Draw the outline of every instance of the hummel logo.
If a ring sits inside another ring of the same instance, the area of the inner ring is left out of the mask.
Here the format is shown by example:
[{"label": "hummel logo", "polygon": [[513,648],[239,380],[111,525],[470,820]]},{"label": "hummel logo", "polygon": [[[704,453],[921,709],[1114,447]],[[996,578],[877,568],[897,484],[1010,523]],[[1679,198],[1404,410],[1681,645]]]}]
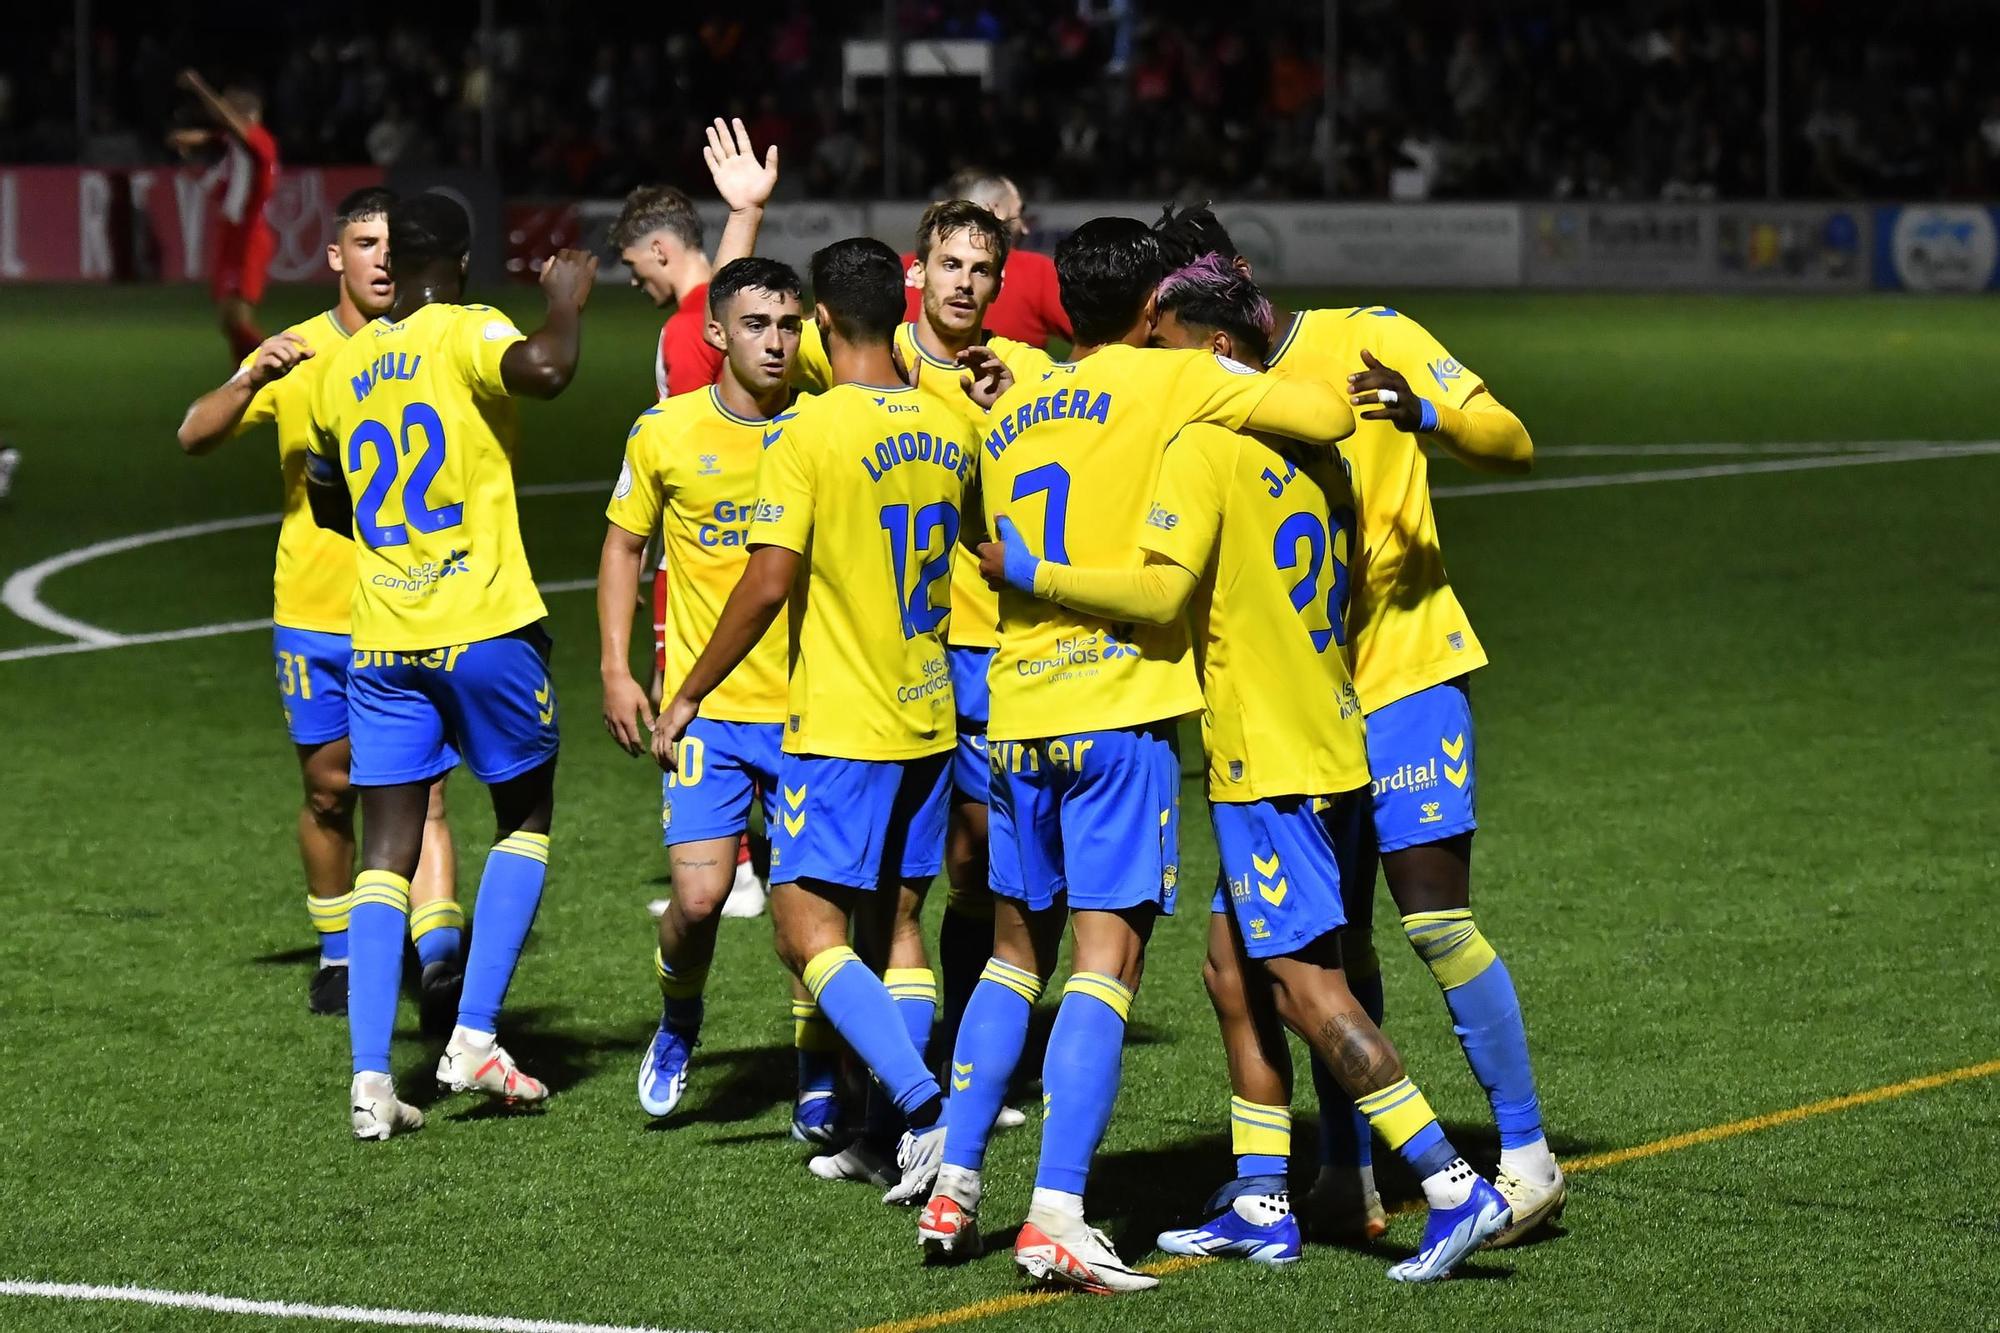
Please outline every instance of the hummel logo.
[{"label": "hummel logo", "polygon": [[555,706],[552,700],[552,689],[546,678],[542,688],[535,692],[535,699],[538,706],[538,719],[543,726],[553,722],[555,715]]},{"label": "hummel logo", "polygon": [[1268,878],[1278,871],[1280,863],[1280,857],[1275,853],[1268,858],[1260,857],[1253,853],[1253,863],[1259,874]]},{"label": "hummel logo", "polygon": [[720,474],[720,469],[718,465],[718,455],[712,454],[699,455],[700,466],[698,470],[698,475],[705,476],[715,476]]},{"label": "hummel logo", "polygon": [[1259,894],[1268,902],[1275,906],[1281,905],[1288,893],[1288,881],[1281,877],[1274,885],[1259,883],[1258,888]]}]

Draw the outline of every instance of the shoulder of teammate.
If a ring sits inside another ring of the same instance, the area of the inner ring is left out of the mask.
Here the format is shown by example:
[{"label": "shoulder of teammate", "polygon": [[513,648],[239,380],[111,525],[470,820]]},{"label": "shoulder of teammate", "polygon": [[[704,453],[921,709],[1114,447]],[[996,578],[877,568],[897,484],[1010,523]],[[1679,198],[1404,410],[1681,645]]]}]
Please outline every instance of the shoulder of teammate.
[{"label": "shoulder of teammate", "polygon": [[655,529],[671,482],[670,474],[675,456],[668,446],[673,432],[669,399],[641,412],[628,432],[621,468],[605,516],[619,527],[642,537],[650,537]]},{"label": "shoulder of teammate", "polygon": [[525,336],[504,312],[482,303],[445,308],[442,339],[454,358],[461,378],[477,395],[489,397],[508,397],[501,370],[501,363],[508,348],[524,340]]},{"label": "shoulder of teammate", "polygon": [[987,339],[987,344],[1015,376],[1017,382],[1032,376],[1039,376],[1042,372],[1055,364],[1055,360],[1044,350],[1029,343],[996,335]]},{"label": "shoulder of teammate", "polygon": [[[1461,408],[1484,383],[1479,376],[1459,362],[1428,329],[1412,317],[1386,307],[1371,307],[1355,317],[1364,321],[1364,344],[1380,362],[1399,371],[1418,394]],[[1354,370],[1363,369],[1357,354]]]},{"label": "shoulder of teammate", "polygon": [[799,342],[794,357],[791,373],[792,383],[807,392],[822,393],[832,387],[832,375],[830,361],[823,336],[814,319],[809,318],[802,321]]},{"label": "shoulder of teammate", "polygon": [[772,421],[775,429],[764,431],[764,446],[758,473],[758,502],[747,540],[748,545],[773,545],[804,553],[812,531],[818,456],[817,441],[828,427],[827,415],[840,409],[844,385],[822,394],[803,396]]},{"label": "shoulder of teammate", "polygon": [[1199,421],[1183,427],[1166,449],[1153,500],[1140,530],[1138,544],[1142,549],[1153,551],[1198,574],[1206,568],[1217,543],[1228,502],[1230,483],[1244,438],[1235,432]]}]

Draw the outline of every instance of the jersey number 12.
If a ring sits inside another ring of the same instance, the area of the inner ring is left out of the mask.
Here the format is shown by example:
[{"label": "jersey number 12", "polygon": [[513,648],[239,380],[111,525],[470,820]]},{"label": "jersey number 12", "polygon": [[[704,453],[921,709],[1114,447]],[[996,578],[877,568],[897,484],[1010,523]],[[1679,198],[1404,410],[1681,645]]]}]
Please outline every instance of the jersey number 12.
[{"label": "jersey number 12", "polygon": [[[959,510],[948,501],[937,501],[918,508],[913,520],[909,504],[891,504],[881,509],[878,522],[888,536],[902,628],[906,640],[936,630],[950,610],[933,604],[931,589],[949,570],[960,524]],[[925,556],[932,550],[931,533],[940,534],[935,555]],[[912,564],[916,566],[914,580],[910,573]]]}]

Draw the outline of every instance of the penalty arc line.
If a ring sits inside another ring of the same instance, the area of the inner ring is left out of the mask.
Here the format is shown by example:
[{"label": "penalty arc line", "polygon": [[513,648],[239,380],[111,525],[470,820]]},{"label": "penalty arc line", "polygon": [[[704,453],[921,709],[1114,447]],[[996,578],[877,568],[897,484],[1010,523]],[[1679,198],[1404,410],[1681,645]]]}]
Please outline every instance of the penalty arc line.
[{"label": "penalty arc line", "polygon": [[[1567,1175],[1598,1170],[1934,1089],[1961,1082],[2000,1075],[2000,1060],[1991,1060],[1682,1133],[1625,1148],[1580,1157],[1561,1163]],[[1011,1313],[1068,1297],[1066,1292],[1034,1291],[1002,1296],[927,1315],[870,1325],[857,1333],[917,1333]],[[1143,1271],[1159,1275],[1216,1262],[1207,1257],[1182,1257],[1143,1267]],[[1416,1206],[1411,1203],[1391,1213],[1410,1211]]]},{"label": "penalty arc line", "polygon": [[213,1313],[360,1324],[376,1327],[425,1328],[474,1331],[478,1333],[690,1333],[638,1325],[622,1325],[334,1305],[248,1299],[138,1287],[11,1280],[0,1280],[0,1296],[29,1297],[69,1301],[118,1303],[201,1310]]},{"label": "penalty arc line", "polygon": [[[39,587],[50,575],[98,558],[172,540],[277,522],[278,515],[260,515],[186,525],[97,543],[66,552],[16,571],[0,588],[0,604],[27,622],[66,636],[69,641],[0,651],[0,663],[252,631],[269,626],[268,619],[227,622],[170,631],[124,635],[65,616],[39,601]],[[1883,452],[1851,452],[1866,447],[1865,441],[1827,446],[1851,451],[1825,457],[1791,458],[1634,472],[1433,487],[1434,497],[1451,498],[1626,486],[2000,454],[2000,440],[1954,442],[1884,441],[1875,446]],[[599,482],[571,482],[522,487],[517,494],[525,496],[576,493],[599,489]],[[595,586],[592,579],[544,583],[544,593],[577,591]]]}]

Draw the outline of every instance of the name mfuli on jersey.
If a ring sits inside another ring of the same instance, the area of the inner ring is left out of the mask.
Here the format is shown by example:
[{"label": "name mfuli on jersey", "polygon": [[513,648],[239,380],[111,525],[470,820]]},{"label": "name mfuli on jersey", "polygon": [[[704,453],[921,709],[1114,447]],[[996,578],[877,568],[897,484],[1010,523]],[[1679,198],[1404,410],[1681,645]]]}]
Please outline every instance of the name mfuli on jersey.
[{"label": "name mfuli on jersey", "polygon": [[389,380],[412,380],[416,378],[423,354],[392,352],[382,354],[360,374],[351,378],[351,385],[357,402],[363,401],[379,383]]},{"label": "name mfuli on jersey", "polygon": [[1034,425],[1053,420],[1085,420],[1101,425],[1107,424],[1112,401],[1109,392],[1093,393],[1086,388],[1060,389],[1039,396],[1030,403],[1024,403],[1013,412],[999,419],[999,426],[985,437],[984,446],[990,457],[998,459],[1009,445]]}]

